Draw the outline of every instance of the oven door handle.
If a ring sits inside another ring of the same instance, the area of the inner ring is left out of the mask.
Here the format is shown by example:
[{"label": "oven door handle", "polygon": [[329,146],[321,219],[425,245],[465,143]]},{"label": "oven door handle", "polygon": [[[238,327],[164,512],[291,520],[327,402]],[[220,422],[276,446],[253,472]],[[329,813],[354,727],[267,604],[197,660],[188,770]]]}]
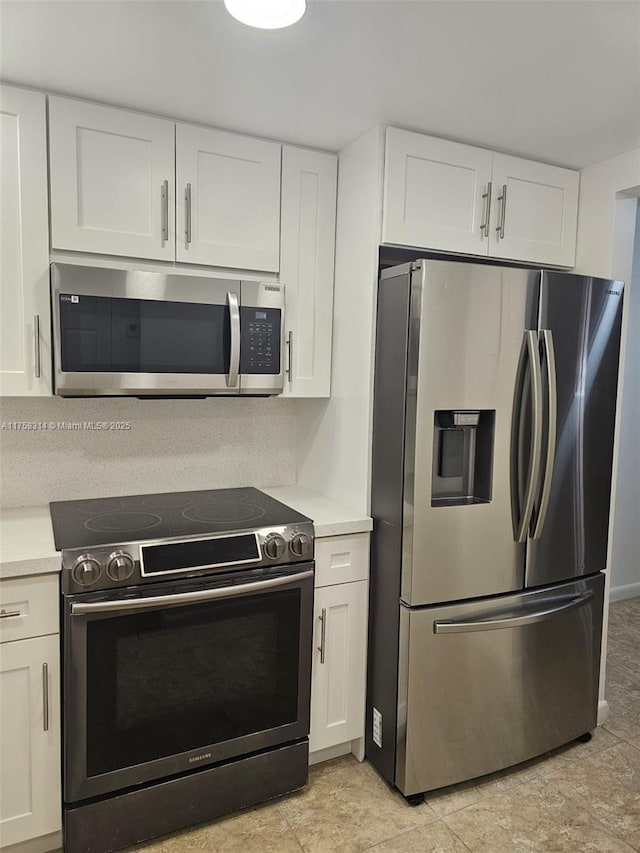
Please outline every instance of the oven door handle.
[{"label": "oven door handle", "polygon": [[303,572],[255,582],[220,588],[152,597],[90,603],[74,602],[71,607],[71,616],[105,613],[117,613],[138,610],[149,610],[236,597],[256,592],[260,592],[302,581],[313,577],[313,570],[308,570]]}]

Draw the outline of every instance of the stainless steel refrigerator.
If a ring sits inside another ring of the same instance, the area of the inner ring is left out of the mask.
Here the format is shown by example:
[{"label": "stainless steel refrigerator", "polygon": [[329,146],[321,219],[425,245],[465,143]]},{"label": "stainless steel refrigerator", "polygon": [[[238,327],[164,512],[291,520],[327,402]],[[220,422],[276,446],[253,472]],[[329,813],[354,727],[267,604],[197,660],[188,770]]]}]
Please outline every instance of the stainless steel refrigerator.
[{"label": "stainless steel refrigerator", "polygon": [[407,797],[511,766],[587,733],[596,726],[605,565],[606,561],[623,283],[563,273],[424,259],[383,271],[379,282],[373,429],[372,500],[373,519],[366,740],[366,757]]}]

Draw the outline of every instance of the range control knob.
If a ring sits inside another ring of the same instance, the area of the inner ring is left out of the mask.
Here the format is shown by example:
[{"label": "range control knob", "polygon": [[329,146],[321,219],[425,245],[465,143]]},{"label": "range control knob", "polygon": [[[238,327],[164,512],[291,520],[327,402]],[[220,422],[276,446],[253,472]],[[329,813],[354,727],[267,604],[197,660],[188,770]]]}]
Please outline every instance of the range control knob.
[{"label": "range control knob", "polygon": [[82,586],[90,586],[97,582],[101,574],[101,566],[97,559],[90,555],[86,554],[78,557],[73,566],[72,571],[72,575],[75,582]]},{"label": "range control knob", "polygon": [[283,537],[279,534],[275,533],[270,533],[265,539],[263,548],[264,552],[269,559],[274,560],[281,558],[286,550],[286,543]]},{"label": "range control knob", "polygon": [[293,536],[289,543],[289,547],[293,555],[300,557],[306,554],[310,545],[310,538],[308,534],[304,533],[298,533]]},{"label": "range control knob", "polygon": [[134,568],[134,562],[131,556],[126,551],[116,551],[110,555],[106,568],[107,574],[113,581],[122,581],[127,579],[133,574]]}]

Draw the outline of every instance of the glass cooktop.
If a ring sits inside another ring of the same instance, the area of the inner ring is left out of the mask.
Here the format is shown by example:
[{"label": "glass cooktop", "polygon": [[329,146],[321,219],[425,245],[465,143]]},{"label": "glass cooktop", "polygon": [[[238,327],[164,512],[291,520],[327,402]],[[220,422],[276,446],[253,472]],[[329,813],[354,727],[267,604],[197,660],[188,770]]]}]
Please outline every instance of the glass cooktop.
[{"label": "glass cooktop", "polygon": [[306,517],[254,487],[165,493],[73,501],[51,502],[50,509],[56,550],[80,548],[120,542],[181,537],[232,532],[256,528],[275,527],[310,520]]}]

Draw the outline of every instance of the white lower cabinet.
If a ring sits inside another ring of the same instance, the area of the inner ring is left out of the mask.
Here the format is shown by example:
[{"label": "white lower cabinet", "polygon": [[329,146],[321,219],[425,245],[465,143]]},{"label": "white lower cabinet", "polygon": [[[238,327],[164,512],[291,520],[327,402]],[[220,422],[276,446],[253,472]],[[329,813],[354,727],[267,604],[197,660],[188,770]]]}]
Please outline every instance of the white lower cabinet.
[{"label": "white lower cabinet", "polygon": [[312,678],[310,753],[356,739],[363,735],[366,677],[367,580],[330,586],[316,590],[314,620],[315,624]]},{"label": "white lower cabinet", "polygon": [[0,838],[2,848],[57,832],[61,829],[60,734],[60,659],[59,636],[57,634],[4,643],[0,647],[0,754]]},{"label": "white lower cabinet", "polygon": [[50,574],[0,580],[0,848],[44,851],[59,847],[61,825],[60,666],[59,606],[58,575]]},{"label": "white lower cabinet", "polygon": [[363,737],[365,710],[368,589],[369,533],[337,536],[316,540],[316,577],[312,674],[310,753],[349,743]]}]

